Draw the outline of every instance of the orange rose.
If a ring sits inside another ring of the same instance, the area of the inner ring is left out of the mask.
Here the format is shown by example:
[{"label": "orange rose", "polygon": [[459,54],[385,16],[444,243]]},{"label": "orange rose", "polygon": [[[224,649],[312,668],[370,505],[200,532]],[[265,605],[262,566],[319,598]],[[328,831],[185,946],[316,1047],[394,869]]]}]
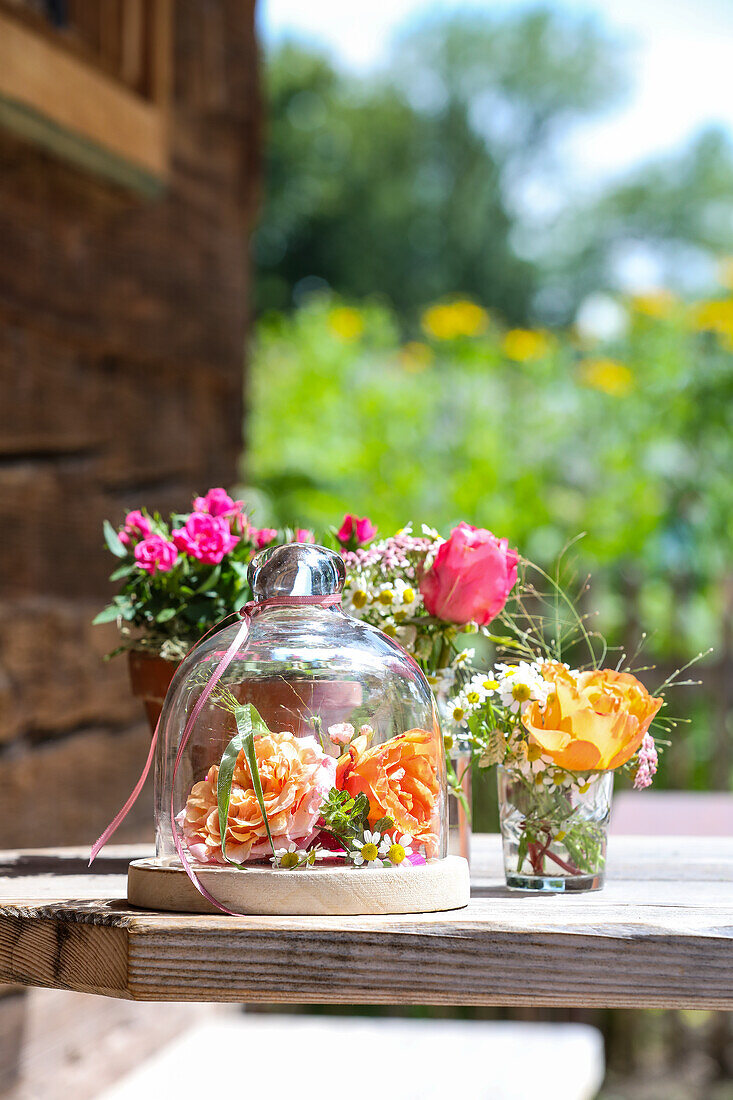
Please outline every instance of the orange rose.
[{"label": "orange rose", "polygon": [[[267,816],[275,848],[286,847],[292,841],[304,847],[316,835],[321,803],[334,784],[336,761],[324,753],[313,737],[296,738],[291,732],[272,732],[254,738],[254,746]],[[227,856],[238,863],[268,856],[271,850],[263,818],[243,751],[239,752],[234,770],[227,825]],[[200,862],[222,862],[217,795],[218,765],[211,765],[205,779],[193,785],[184,809],[178,817],[190,855]]]},{"label": "orange rose", "polygon": [[522,715],[522,722],[530,736],[557,765],[572,771],[608,770],[620,767],[637,751],[654,717],[662,705],[664,699],[651,697],[644,686],[631,674],[606,669],[570,675],[567,670],[555,663],[548,663],[543,670],[544,679],[554,684],[543,712],[538,702],[533,702]]},{"label": "orange rose", "polygon": [[381,817],[388,816],[394,821],[396,832],[410,834],[416,843],[424,845],[426,857],[435,856],[438,850],[440,781],[436,751],[436,734],[422,729],[412,729],[370,749],[366,747],[366,738],[356,738],[338,762],[336,785],[354,797],[361,793],[366,794],[370,804],[369,823],[372,827]]}]

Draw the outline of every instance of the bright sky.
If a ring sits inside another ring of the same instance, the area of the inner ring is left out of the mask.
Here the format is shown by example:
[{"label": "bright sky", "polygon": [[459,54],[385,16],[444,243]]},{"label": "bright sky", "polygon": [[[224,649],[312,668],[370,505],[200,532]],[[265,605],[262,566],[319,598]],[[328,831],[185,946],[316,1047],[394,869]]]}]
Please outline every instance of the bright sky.
[{"label": "bright sky", "polygon": [[[630,97],[613,114],[576,129],[567,141],[568,158],[578,180],[599,180],[630,167],[648,155],[677,148],[704,125],[717,122],[733,132],[733,0],[545,0],[548,6],[596,15],[615,37],[620,35],[629,42],[631,72],[634,83]],[[385,56],[395,30],[427,13],[475,8],[496,12],[538,5],[523,0],[315,0],[259,0],[260,31],[266,43],[290,34],[325,47],[343,64],[363,70],[378,64]]]}]

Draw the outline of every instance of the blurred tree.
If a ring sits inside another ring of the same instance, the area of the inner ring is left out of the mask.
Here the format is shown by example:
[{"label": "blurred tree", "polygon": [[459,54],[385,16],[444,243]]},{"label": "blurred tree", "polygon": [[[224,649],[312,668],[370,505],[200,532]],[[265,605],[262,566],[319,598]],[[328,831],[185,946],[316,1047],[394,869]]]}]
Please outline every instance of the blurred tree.
[{"label": "blurred tree", "polygon": [[303,290],[325,284],[350,297],[382,292],[403,316],[428,301],[453,292],[471,295],[516,322],[528,316],[539,279],[539,266],[517,256],[511,237],[519,216],[508,199],[521,176],[550,157],[553,138],[563,125],[607,105],[622,82],[616,56],[604,35],[591,23],[545,12],[524,13],[500,19],[469,17],[431,22],[402,38],[390,67],[366,80],[339,73],[326,60],[292,44],[275,49],[266,67],[269,120],[265,205],[255,244],[259,308],[286,308]]},{"label": "blurred tree", "polygon": [[350,298],[382,293],[407,321],[425,303],[453,293],[470,295],[514,323],[537,320],[567,323],[589,291],[624,287],[624,267],[632,260],[650,261],[660,283],[683,291],[708,289],[716,255],[733,249],[733,151],[729,137],[715,129],[700,135],[683,151],[648,162],[597,194],[570,195],[558,141],[572,125],[610,107],[624,87],[623,49],[595,23],[566,13],[539,10],[498,16],[476,15],[431,19],[402,35],[386,68],[365,78],[338,71],[327,59],[290,43],[273,50],[266,64],[269,128],[265,203],[254,245],[259,311],[296,305],[307,291],[326,285]]},{"label": "blurred tree", "polygon": [[[565,305],[578,303],[589,290],[623,288],[623,267],[630,257],[649,266],[656,284],[684,293],[708,292],[715,284],[719,256],[733,252],[733,146],[729,135],[713,127],[699,134],[681,151],[651,159],[605,190],[601,196],[571,205],[545,231],[535,232],[533,254],[539,257],[544,270],[544,295]],[[559,320],[568,319],[568,308],[559,311]]]}]

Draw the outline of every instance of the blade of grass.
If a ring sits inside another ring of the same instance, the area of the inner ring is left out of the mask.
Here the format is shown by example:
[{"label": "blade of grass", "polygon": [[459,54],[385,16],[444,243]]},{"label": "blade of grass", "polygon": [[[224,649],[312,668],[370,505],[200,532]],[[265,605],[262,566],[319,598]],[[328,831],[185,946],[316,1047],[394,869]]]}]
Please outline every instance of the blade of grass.
[{"label": "blade of grass", "polygon": [[249,768],[255,793],[263,818],[273,855],[275,850],[268,820],[254,746],[255,735],[271,732],[252,703],[237,707],[233,712],[237,728],[237,732],[225,749],[220,762],[217,784],[217,797],[222,855],[227,862],[233,862],[226,856],[226,837],[233,776],[239,752],[243,751]]}]

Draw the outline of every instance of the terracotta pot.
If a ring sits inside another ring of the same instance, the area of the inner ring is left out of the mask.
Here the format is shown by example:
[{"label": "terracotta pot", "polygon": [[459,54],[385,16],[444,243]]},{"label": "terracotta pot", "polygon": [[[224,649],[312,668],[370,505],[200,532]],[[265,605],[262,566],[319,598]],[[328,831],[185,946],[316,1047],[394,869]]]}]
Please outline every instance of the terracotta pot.
[{"label": "terracotta pot", "polygon": [[131,650],[128,654],[128,663],[131,686],[133,695],[140,698],[143,702],[152,734],[158,721],[169,685],[178,666],[178,662],[166,660],[157,655],[144,652]]}]

